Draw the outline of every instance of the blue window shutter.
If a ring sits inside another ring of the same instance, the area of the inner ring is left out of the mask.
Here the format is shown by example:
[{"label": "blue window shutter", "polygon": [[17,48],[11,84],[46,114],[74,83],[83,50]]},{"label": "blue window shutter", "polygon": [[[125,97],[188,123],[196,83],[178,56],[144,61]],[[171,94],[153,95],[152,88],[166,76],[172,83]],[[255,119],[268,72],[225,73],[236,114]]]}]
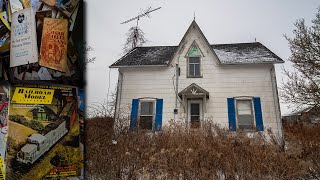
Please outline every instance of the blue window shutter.
[{"label": "blue window shutter", "polygon": [[135,129],[137,126],[138,113],[139,101],[138,99],[132,99],[132,103],[131,118],[130,125],[130,129]]},{"label": "blue window shutter", "polygon": [[163,99],[157,99],[156,102],[156,110],[155,123],[155,127],[154,127],[156,131],[157,131],[161,130],[162,126],[162,121],[163,105]]},{"label": "blue window shutter", "polygon": [[256,125],[256,129],[259,131],[264,131],[264,127],[263,122],[262,115],[261,102],[260,97],[254,97],[254,109],[255,113]]},{"label": "blue window shutter", "polygon": [[235,103],[234,98],[227,98],[228,108],[228,112],[229,126],[229,130],[232,131],[236,131],[236,120],[235,107]]}]

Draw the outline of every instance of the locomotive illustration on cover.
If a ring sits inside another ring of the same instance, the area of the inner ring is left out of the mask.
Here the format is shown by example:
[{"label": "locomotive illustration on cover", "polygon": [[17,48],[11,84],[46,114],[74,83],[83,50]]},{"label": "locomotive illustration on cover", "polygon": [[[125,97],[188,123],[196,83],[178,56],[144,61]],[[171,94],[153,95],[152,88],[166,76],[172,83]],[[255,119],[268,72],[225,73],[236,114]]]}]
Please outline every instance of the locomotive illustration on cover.
[{"label": "locomotive illustration on cover", "polygon": [[8,168],[7,173],[8,177],[32,179],[55,178],[73,176],[79,176],[82,158],[80,155],[79,142],[79,126],[77,108],[78,110],[78,103],[77,88],[69,87],[46,85],[25,85],[14,85],[11,89],[11,100],[9,116],[9,122],[10,126],[9,133],[9,143],[7,159],[8,161]]}]

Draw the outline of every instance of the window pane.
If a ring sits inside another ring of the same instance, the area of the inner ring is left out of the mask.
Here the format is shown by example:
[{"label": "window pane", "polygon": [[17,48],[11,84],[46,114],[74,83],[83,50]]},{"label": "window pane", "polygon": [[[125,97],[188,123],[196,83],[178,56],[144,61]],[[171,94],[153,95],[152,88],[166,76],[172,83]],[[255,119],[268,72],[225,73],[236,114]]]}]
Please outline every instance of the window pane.
[{"label": "window pane", "polygon": [[237,116],[239,129],[245,130],[247,129],[252,130],[254,126],[254,121],[252,113],[252,101],[250,100],[237,100]]},{"label": "window pane", "polygon": [[252,125],[253,123],[253,116],[251,115],[238,115],[239,126],[240,124],[243,125]]},{"label": "window pane", "polygon": [[200,111],[199,104],[197,103],[195,104],[191,103],[191,116],[195,115],[199,116],[200,115]]},{"label": "window pane", "polygon": [[151,116],[140,116],[139,124],[139,128],[142,129],[147,129],[152,130],[152,121],[153,117]]},{"label": "window pane", "polygon": [[141,115],[153,115],[153,102],[141,102]]},{"label": "window pane", "polygon": [[252,115],[252,109],[251,100],[237,100],[237,107],[238,115]]},{"label": "window pane", "polygon": [[200,63],[200,58],[198,57],[189,57],[189,63]]},{"label": "window pane", "polygon": [[200,64],[195,64],[195,76],[200,76]]},{"label": "window pane", "polygon": [[189,75],[191,76],[195,76],[194,73],[194,64],[190,64],[189,67]]}]

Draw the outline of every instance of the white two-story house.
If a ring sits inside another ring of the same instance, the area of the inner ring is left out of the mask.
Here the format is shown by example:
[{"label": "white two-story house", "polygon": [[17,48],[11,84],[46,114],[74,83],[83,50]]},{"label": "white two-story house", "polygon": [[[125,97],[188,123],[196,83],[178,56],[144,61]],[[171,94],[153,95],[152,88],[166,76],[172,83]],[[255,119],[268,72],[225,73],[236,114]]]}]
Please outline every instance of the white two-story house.
[{"label": "white two-story house", "polygon": [[259,42],[226,44],[210,44],[194,20],[186,32],[178,46],[162,46],[138,47],[132,50],[110,66],[110,68],[118,68],[119,74],[116,107],[117,111],[128,104],[131,108],[130,128],[135,129],[160,130],[172,119],[184,121],[189,128],[201,128],[202,122],[210,120],[232,131],[248,131],[252,132],[261,131],[265,132],[270,128],[277,136],[282,137],[282,127],[274,64],[285,62]]}]

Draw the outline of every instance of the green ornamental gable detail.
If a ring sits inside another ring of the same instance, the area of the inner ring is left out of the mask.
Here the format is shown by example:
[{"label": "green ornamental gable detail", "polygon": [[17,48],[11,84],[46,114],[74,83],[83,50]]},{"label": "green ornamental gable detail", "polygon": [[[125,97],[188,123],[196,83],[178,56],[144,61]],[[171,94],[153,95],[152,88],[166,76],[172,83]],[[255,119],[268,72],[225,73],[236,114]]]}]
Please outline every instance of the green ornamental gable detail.
[{"label": "green ornamental gable detail", "polygon": [[201,55],[198,49],[199,48],[193,47],[192,47],[189,52],[188,55],[190,57],[199,57]]}]

